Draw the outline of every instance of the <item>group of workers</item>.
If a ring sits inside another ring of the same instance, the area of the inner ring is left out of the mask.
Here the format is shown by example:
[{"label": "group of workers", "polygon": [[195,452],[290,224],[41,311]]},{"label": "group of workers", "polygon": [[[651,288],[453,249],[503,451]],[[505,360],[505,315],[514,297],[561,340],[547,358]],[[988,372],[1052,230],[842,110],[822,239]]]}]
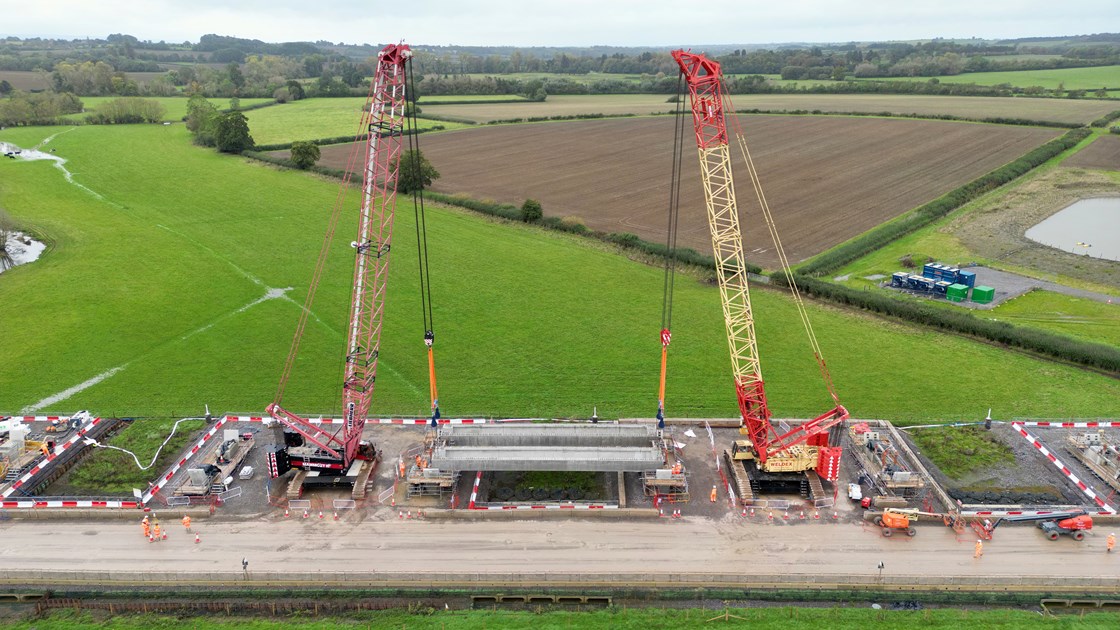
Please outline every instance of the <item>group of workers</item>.
[{"label": "group of workers", "polygon": [[[145,515],[141,523],[143,536],[151,542],[168,539],[166,531],[161,529],[160,522],[154,513],[151,516]],[[181,521],[187,533],[191,533],[191,517],[185,514]]]}]

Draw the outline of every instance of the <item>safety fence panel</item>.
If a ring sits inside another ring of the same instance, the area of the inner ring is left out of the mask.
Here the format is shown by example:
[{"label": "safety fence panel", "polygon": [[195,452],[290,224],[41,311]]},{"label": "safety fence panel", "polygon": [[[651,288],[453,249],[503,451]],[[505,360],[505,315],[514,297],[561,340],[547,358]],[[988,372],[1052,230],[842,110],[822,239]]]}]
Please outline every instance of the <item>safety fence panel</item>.
[{"label": "safety fence panel", "polygon": [[217,495],[219,500],[224,502],[234,498],[240,497],[242,493],[242,489],[240,486],[236,486],[225,491]]},{"label": "safety fence panel", "polygon": [[346,509],[354,509],[356,506],[356,501],[351,499],[352,500],[338,499],[333,499],[333,507],[335,510]]},{"label": "safety fence panel", "polygon": [[165,498],[166,505],[171,506],[177,506],[190,505],[191,501],[190,496],[171,496]]},{"label": "safety fence panel", "polygon": [[311,501],[304,499],[293,499],[288,501],[289,508],[294,509],[311,509]]}]

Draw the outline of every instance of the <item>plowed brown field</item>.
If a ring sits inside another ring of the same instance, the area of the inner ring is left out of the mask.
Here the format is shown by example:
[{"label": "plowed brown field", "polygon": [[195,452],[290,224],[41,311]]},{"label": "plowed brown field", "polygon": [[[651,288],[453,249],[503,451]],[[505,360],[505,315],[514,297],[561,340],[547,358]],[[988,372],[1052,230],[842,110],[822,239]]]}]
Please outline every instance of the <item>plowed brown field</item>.
[{"label": "plowed brown field", "polygon": [[[790,262],[799,262],[942,194],[1021,155],[1062,133],[1052,129],[916,120],[822,117],[742,116],[742,123]],[[594,230],[633,233],[653,242],[665,241],[674,118],[659,117],[500,126],[424,135],[422,151],[442,174],[433,187],[436,191],[518,204],[528,197],[540,200],[547,216],[577,217]],[[690,131],[683,160],[678,244],[711,252],[698,164]],[[738,198],[749,260],[774,268],[776,259],[740,156],[734,156]],[[344,169],[349,145],[323,147],[322,164]]]},{"label": "plowed brown field", "polygon": [[1076,153],[1063,163],[1066,166],[1080,167],[1115,171],[1120,170],[1120,136],[1101,136],[1095,140],[1087,147]]}]

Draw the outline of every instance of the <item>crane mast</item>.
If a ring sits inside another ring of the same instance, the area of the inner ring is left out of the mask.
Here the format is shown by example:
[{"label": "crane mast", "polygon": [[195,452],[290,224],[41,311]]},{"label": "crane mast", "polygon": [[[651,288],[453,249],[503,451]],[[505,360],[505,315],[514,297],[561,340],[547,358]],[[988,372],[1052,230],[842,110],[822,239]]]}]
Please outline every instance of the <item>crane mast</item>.
[{"label": "crane mast", "polygon": [[[270,416],[302,439],[285,436],[286,447],[269,454],[270,473],[274,478],[292,468],[330,476],[354,475],[354,462],[375,460],[377,453],[371,446],[361,441],[375,383],[386,292],[398,177],[402,152],[402,139],[406,120],[406,67],[413,54],[405,44],[391,44],[381,50],[362,121],[367,133],[357,239],[351,244],[356,253],[342,391],[343,427],[335,433],[284,409],[278,400],[266,408]],[[303,327],[304,318],[298,328],[282,381],[281,390],[289,372]],[[324,258],[322,253],[308,297],[313,296]]]},{"label": "crane mast", "polygon": [[[832,479],[839,457],[839,447],[829,447],[827,430],[847,418],[847,411],[837,402],[836,408],[779,436],[770,421],[771,412],[767,403],[757,346],[752,308],[730,156],[730,145],[720,64],[702,55],[678,49],[672,52],[688,87],[717,276],[730,351],[734,383],[742,419],[741,431],[748,435],[760,469],[793,472],[816,467],[823,477]],[[831,393],[831,381],[818,350],[817,359]],[[815,350],[815,338],[808,324],[798,295],[797,301]],[[818,447],[808,457],[796,447],[802,444]],[[752,171],[752,180],[758,188],[757,175]],[[771,222],[770,227],[776,242],[778,238]],[[763,196],[758,192],[769,220]]]}]

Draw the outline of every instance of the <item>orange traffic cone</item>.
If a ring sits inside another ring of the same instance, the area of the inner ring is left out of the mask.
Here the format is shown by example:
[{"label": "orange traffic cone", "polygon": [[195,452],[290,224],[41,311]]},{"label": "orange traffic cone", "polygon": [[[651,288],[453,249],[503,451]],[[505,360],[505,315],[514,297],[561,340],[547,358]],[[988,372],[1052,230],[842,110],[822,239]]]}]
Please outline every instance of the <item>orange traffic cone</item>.
[{"label": "orange traffic cone", "polygon": [[336,510],[333,514],[333,520],[339,520],[339,517],[337,512]]},{"label": "orange traffic cone", "polygon": [[838,512],[835,512],[834,510],[834,514],[833,516],[834,520],[838,519]]},{"label": "orange traffic cone", "polygon": [[305,509],[304,513],[303,514],[303,518],[305,519],[309,518],[309,511]]},{"label": "orange traffic cone", "polygon": [[771,510],[768,515],[768,519],[772,521],[774,518],[772,510]]},{"label": "orange traffic cone", "polygon": [[407,519],[411,519],[412,517],[411,511],[410,509],[407,513]]},{"label": "orange traffic cone", "polygon": [[819,520],[820,519],[820,515],[819,511],[816,511],[814,514],[814,518],[815,520]]},{"label": "orange traffic cone", "polygon": [[162,540],[167,540],[168,538],[168,536],[166,532],[165,531],[162,535]]},{"label": "orange traffic cone", "polygon": [[788,510],[784,513],[783,518],[783,519],[788,520],[789,518],[789,514]]},{"label": "orange traffic cone", "polygon": [[155,538],[152,536],[150,534],[148,538],[150,543],[155,541]]},{"label": "orange traffic cone", "polygon": [[800,513],[800,517],[803,521],[806,517],[806,515],[804,509],[802,509]]},{"label": "orange traffic cone", "polygon": [[403,511],[398,511],[398,517],[401,519],[405,518],[404,517]]},{"label": "orange traffic cone", "polygon": [[752,507],[750,510],[750,516],[753,518],[755,515],[755,509]]},{"label": "orange traffic cone", "polygon": [[395,507],[396,503],[395,502],[395,495],[394,495],[391,500],[391,507]]},{"label": "orange traffic cone", "polygon": [[284,512],[284,516],[285,518],[289,518],[290,516],[289,510],[286,508]]},{"label": "orange traffic cone", "polygon": [[197,533],[195,539],[195,544],[199,544],[200,542],[200,537]]},{"label": "orange traffic cone", "polygon": [[323,512],[320,510],[318,514],[318,517],[320,520],[324,518]]}]

